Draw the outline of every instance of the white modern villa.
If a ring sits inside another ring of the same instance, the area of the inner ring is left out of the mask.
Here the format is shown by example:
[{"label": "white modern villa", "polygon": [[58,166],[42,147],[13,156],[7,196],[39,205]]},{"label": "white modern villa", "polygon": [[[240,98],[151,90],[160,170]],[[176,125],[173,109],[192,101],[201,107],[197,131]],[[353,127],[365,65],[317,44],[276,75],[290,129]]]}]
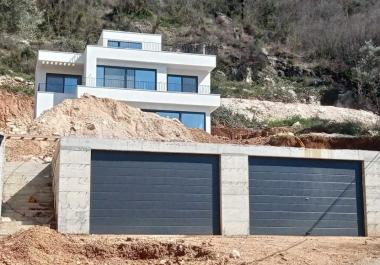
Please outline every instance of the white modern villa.
[{"label": "white modern villa", "polygon": [[103,30],[97,45],[88,45],[83,53],[74,53],[40,50],[38,54],[35,76],[35,116],[38,117],[41,113],[68,98],[78,98],[86,93],[98,97],[126,101],[129,105],[170,118],[176,118],[189,128],[198,128],[211,132],[210,114],[220,106],[220,95],[210,94],[210,73],[216,66],[216,56],[212,55],[176,52],[162,50],[162,39],[160,35]]}]

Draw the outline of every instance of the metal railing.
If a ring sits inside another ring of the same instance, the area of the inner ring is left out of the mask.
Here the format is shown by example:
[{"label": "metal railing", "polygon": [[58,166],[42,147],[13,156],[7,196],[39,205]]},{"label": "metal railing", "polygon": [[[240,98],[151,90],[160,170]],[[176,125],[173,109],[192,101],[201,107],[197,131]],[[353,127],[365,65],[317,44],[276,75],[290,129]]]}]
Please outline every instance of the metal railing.
[{"label": "metal railing", "polygon": [[[219,46],[215,44],[209,43],[180,43],[172,44],[152,42],[142,42],[126,41],[111,39],[103,39],[105,46],[110,47],[108,48],[135,50],[153,51],[157,52],[162,51],[176,52],[185,53],[201,54],[210,55],[217,55]],[[108,46],[108,41],[118,41],[123,42],[138,43],[142,46],[134,45],[127,45],[123,47]]]},{"label": "metal railing", "polygon": [[[206,94],[210,94],[210,86],[204,85],[198,85],[195,90],[190,86],[182,86],[177,83],[156,82],[142,81],[137,81],[121,79],[95,78],[85,78],[83,84],[85,86],[96,88],[101,88],[133,90],[144,90],[161,92],[176,93]],[[77,89],[77,85],[63,85],[59,84],[39,83],[37,90],[43,92],[65,93],[70,94],[76,94]]]}]

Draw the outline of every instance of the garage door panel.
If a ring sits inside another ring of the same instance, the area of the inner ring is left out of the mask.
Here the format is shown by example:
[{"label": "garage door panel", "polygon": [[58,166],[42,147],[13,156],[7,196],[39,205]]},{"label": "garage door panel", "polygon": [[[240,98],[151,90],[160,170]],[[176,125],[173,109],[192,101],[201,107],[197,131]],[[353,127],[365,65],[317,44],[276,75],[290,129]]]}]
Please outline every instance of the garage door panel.
[{"label": "garage door panel", "polygon": [[210,189],[211,186],[190,185],[184,186],[186,185],[175,185],[167,184],[159,185],[155,184],[149,185],[143,184],[139,185],[135,184],[131,185],[125,184],[126,185],[114,184],[98,184],[93,188],[92,192],[121,192],[130,193],[135,192],[133,193],[141,192],[141,197],[143,194],[158,193],[162,194],[163,196],[175,193],[193,194],[195,188],[201,194],[206,194],[210,195],[213,193]]},{"label": "garage door panel", "polygon": [[201,235],[209,233],[209,229],[204,226],[183,226],[179,225],[163,226],[137,226],[135,225],[131,226],[127,226],[119,225],[121,226],[113,225],[112,226],[106,225],[97,225],[97,234],[131,234],[130,230],[133,231],[133,234],[143,234],[162,235],[175,234],[173,235],[186,234],[197,234]]},{"label": "garage door panel", "polygon": [[[352,205],[356,200],[355,198],[347,197],[349,198],[341,197],[340,198],[334,197],[313,197],[307,196],[309,197],[301,196],[286,196],[266,195],[259,195],[254,197],[254,199],[253,203],[276,203],[297,204],[301,204],[305,203],[312,204],[321,204],[325,205],[327,204],[329,205],[335,202],[335,203],[339,203],[339,205]],[[253,198],[250,199],[253,200]]]},{"label": "garage door panel", "polygon": [[[135,193],[115,192],[97,192],[96,199],[93,199],[93,201],[105,201],[109,199],[112,194],[113,201],[119,201],[125,203],[129,201],[139,201],[143,200],[158,201],[171,201],[180,202],[184,201],[189,202],[202,202],[207,201],[212,199],[212,196],[209,194],[186,194],[178,192],[177,193],[174,189],[173,193],[170,193],[170,197],[165,196],[161,193]],[[149,196],[149,200],[145,197],[141,200],[141,196]]]},{"label": "garage door panel", "polygon": [[285,173],[282,172],[274,174],[267,174],[271,172],[256,172],[255,170],[254,180],[279,181],[308,181],[331,182],[349,182],[356,181],[355,177],[344,175],[338,175],[316,174],[304,174],[306,173],[301,174],[293,172],[289,172]]},{"label": "garage door panel", "polygon": [[258,185],[263,188],[269,188],[273,187],[278,188],[304,189],[316,189],[320,190],[323,189],[343,191],[347,189],[354,189],[356,185],[356,181],[339,183],[335,182],[324,182],[302,181],[291,181],[283,180],[285,181],[275,180],[276,181],[270,180],[257,180],[253,179],[252,178],[251,183],[253,186]]},{"label": "garage door panel", "polygon": [[353,220],[348,221],[342,220],[320,220],[322,221],[318,222],[315,220],[303,220],[285,219],[279,220],[281,219],[261,219],[255,221],[255,225],[258,227],[296,227],[294,228],[300,227],[309,228],[309,229],[314,226],[316,226],[316,228],[341,228],[343,227],[353,229],[357,229],[357,225],[358,225],[357,221],[351,221]]},{"label": "garage door panel", "polygon": [[[194,209],[205,210],[213,210],[209,203],[202,201],[198,202],[194,201],[190,201],[182,202],[174,201],[174,202],[170,199],[166,200],[162,199],[158,199],[156,200],[143,201],[139,200],[131,200],[138,209],[154,209],[158,207],[171,207],[171,209],[179,210],[183,209],[196,210]],[[115,208],[123,208],[128,201],[128,200],[115,201],[103,200],[97,200],[96,203],[99,209],[107,209],[112,207]]]},{"label": "garage door panel", "polygon": [[[171,174],[171,167],[166,165],[159,167],[159,165],[151,166],[146,165],[146,163],[142,164],[137,167],[135,161],[129,168],[127,165],[121,166],[115,166],[109,165],[108,167],[106,162],[104,165],[106,166],[95,166],[91,169],[99,174],[96,175],[104,175],[106,178],[109,177],[124,175],[126,172],[126,168],[128,171],[128,175],[133,176],[139,176],[143,175],[147,170],[151,170],[152,177],[159,177],[163,176],[168,177],[175,177]],[[183,174],[191,174],[190,176],[195,173],[208,174],[208,173],[204,171],[208,171],[212,169],[212,165],[200,165],[195,168],[194,169],[194,165],[186,165],[182,163],[177,165],[181,167],[179,167],[175,170]],[[106,169],[112,166],[112,172]],[[117,164],[116,162],[111,164]]]},{"label": "garage door panel", "polygon": [[263,188],[257,189],[253,189],[250,181],[250,193],[252,196],[259,195],[265,195],[290,196],[299,196],[316,197],[320,196],[321,197],[328,197],[351,198],[355,198],[357,191],[352,187],[351,189],[343,190],[331,190],[325,189],[321,190],[315,189],[305,189],[283,188]]},{"label": "garage door panel", "polygon": [[[143,182],[149,182],[153,184],[165,184],[170,183],[174,185],[193,185],[212,186],[213,183],[209,179],[209,177],[200,177],[196,178],[191,176],[191,171],[187,174],[181,174],[181,176],[173,176],[173,173],[167,173],[168,176],[160,176],[154,177],[152,176],[148,177],[132,175],[128,174],[128,178],[124,175],[118,175],[112,176],[114,184],[128,184],[130,185],[135,184],[139,184]],[[105,178],[97,178],[92,182],[95,184],[106,184],[110,181]]]},{"label": "garage door panel", "polygon": [[210,219],[213,215],[213,210],[168,210],[142,209],[140,210],[132,208],[125,208],[123,209],[99,209],[95,210],[91,213],[91,217],[104,217],[102,216],[109,217],[119,217],[123,223],[126,219],[132,217],[138,217],[142,220],[143,218],[166,217],[178,219],[185,218],[183,217],[190,218],[201,218]]},{"label": "garage door panel", "polygon": [[[170,216],[166,217],[156,218],[158,217],[152,218],[146,218],[142,219],[131,216],[122,221],[117,217],[93,217],[94,222],[99,222],[103,225],[107,225],[114,226],[112,225],[129,226],[136,226],[136,222],[141,226],[168,226],[173,225],[172,219]],[[183,217],[185,218],[178,218],[178,223],[182,226],[204,226],[204,223],[207,222],[208,218],[189,218]]]},{"label": "garage door panel", "polygon": [[283,210],[287,211],[291,211],[314,212],[318,212],[323,213],[327,211],[331,212],[344,213],[356,213],[357,209],[356,204],[350,205],[336,205],[306,204],[297,204],[277,203],[253,203],[251,206],[253,211],[279,211]]},{"label": "garage door panel", "polygon": [[264,227],[258,227],[251,231],[254,235],[267,235],[271,234],[276,235],[290,235],[288,236],[296,235],[300,235],[323,236],[332,236],[330,235],[339,236],[358,236],[357,228],[352,229],[346,228],[333,228],[329,229],[323,228],[315,228],[310,233],[309,227],[289,227],[285,229],[282,227],[268,227],[270,228]]},{"label": "garage door panel", "polygon": [[[262,211],[258,213],[254,219],[253,218],[249,219],[252,226],[254,224],[254,220],[267,219],[278,219],[282,220],[282,219],[305,220],[316,220],[320,218],[321,217],[321,213],[311,213],[299,212],[279,211],[275,211],[269,212],[271,211],[263,212]],[[324,220],[342,220],[340,219],[347,220],[358,220],[357,214],[355,213],[326,213],[323,217]]]},{"label": "garage door panel", "polygon": [[220,234],[219,219],[219,156],[176,154],[104,151],[92,151],[90,215],[90,233],[99,233],[160,234]]},{"label": "garage door panel", "polygon": [[352,161],[319,160],[286,158],[252,157],[249,160],[250,224],[251,234],[303,235],[307,234],[318,235],[363,235],[363,206],[361,182],[361,163]]}]

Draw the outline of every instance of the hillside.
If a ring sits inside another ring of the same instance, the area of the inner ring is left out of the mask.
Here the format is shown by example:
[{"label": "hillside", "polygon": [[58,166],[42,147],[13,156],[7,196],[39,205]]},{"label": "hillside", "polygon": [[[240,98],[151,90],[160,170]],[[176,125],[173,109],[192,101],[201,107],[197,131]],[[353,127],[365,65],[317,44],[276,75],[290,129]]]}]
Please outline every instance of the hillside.
[{"label": "hillside", "polygon": [[94,44],[103,28],[121,30],[163,34],[164,49],[186,51],[198,51],[202,44],[206,44],[206,50],[219,56],[217,66],[212,76],[213,92],[220,93],[225,97],[253,98],[264,100],[288,102],[319,102],[325,105],[333,105],[379,111],[379,96],[380,42],[380,2],[375,0],[316,1],[312,0],[257,0],[253,1],[241,0],[181,0],[177,1],[169,0],[158,1],[152,0],[101,0],[97,1],[73,0],[17,0],[0,2],[0,74],[18,75],[33,80],[36,51],[40,49],[49,49],[71,51],[82,51],[86,44]]}]

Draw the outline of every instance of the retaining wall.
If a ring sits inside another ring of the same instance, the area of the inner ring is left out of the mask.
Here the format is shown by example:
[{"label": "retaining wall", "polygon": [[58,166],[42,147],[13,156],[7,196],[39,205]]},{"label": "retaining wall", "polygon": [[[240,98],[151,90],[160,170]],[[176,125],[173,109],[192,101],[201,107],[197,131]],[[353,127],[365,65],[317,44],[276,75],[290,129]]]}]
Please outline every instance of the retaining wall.
[{"label": "retaining wall", "polygon": [[249,235],[249,185],[248,156],[254,156],[345,160],[363,161],[363,179],[365,226],[366,234],[370,236],[380,236],[380,152],[355,150],[343,150],[309,149],[286,147],[258,146],[252,146],[179,142],[157,142],[137,140],[124,140],[66,137],[61,139],[60,146],[53,163],[57,226],[59,232],[89,234],[90,198],[90,184],[91,150],[137,151],[200,154],[213,154],[220,155],[220,161],[221,229],[223,235]]},{"label": "retaining wall", "polygon": [[1,222],[2,207],[3,195],[2,197],[3,189],[3,175],[5,160],[5,138],[4,136],[0,134],[0,220]]}]

